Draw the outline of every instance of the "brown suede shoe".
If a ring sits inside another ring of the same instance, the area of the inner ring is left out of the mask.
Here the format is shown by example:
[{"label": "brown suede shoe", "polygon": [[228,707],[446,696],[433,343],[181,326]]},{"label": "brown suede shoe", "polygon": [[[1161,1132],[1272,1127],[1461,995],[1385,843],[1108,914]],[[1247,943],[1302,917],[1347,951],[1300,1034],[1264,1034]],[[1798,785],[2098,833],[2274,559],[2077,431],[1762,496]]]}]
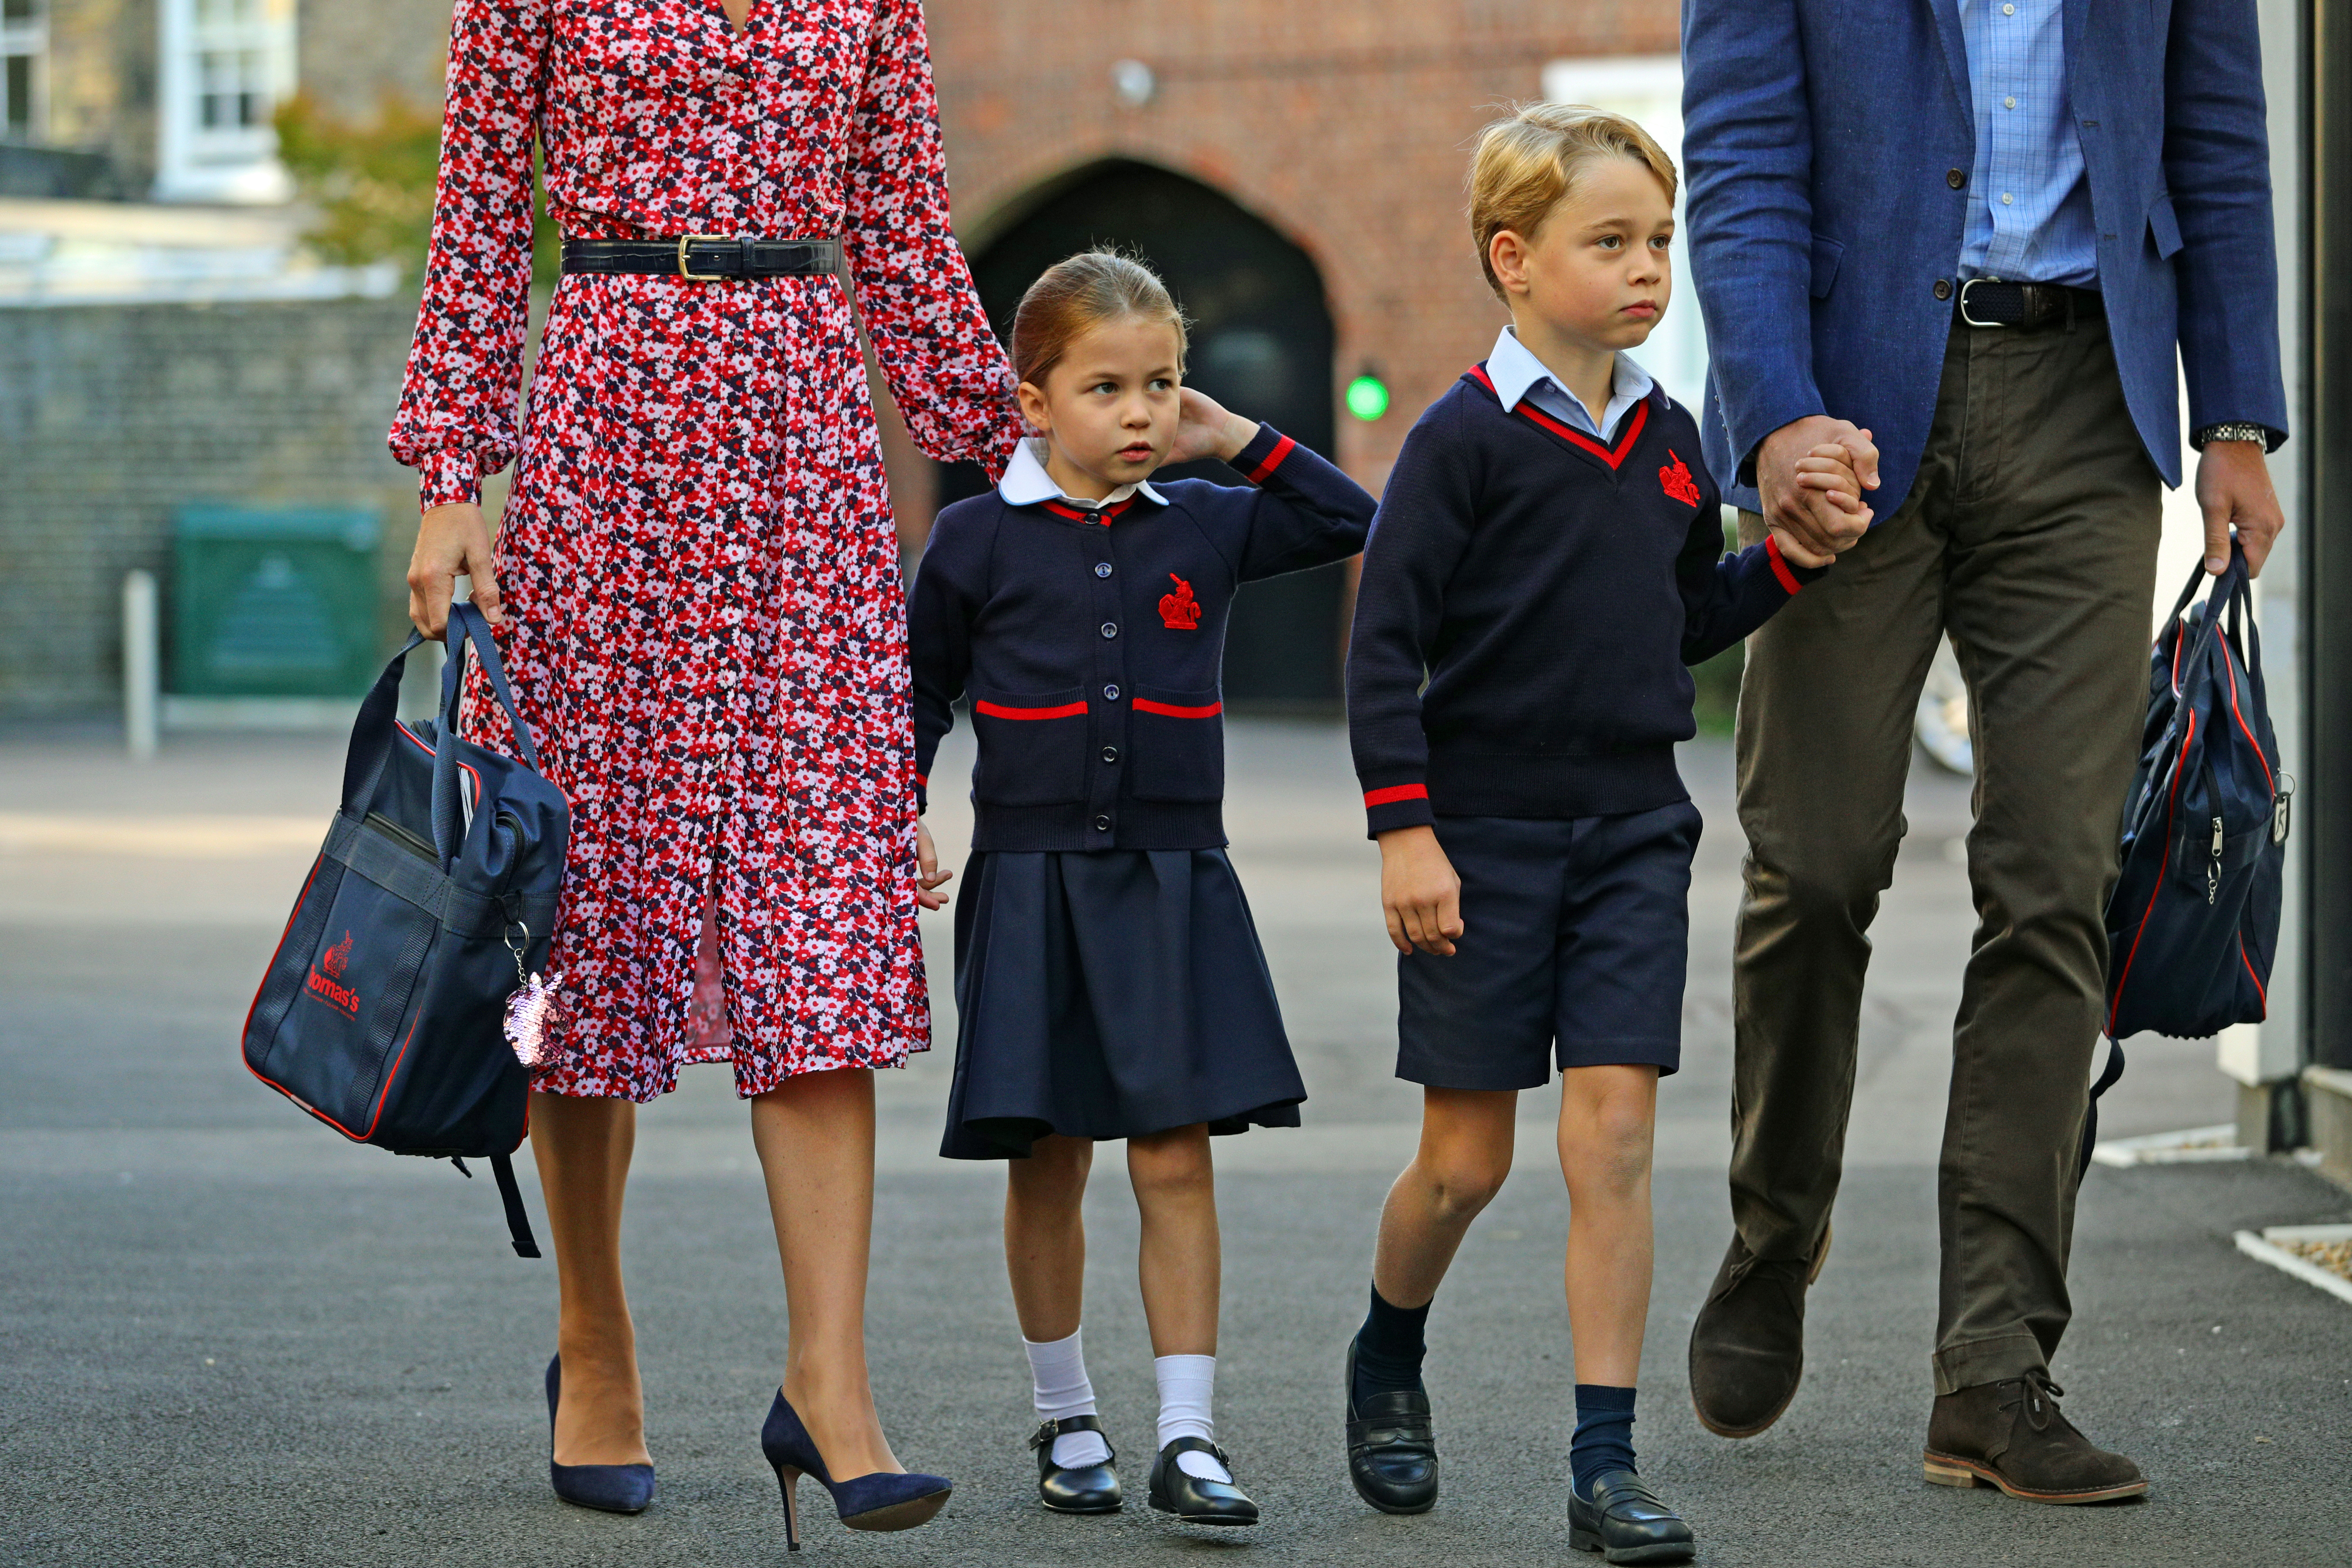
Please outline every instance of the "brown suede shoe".
[{"label": "brown suede shoe", "polygon": [[2100,1502],[2144,1496],[2148,1484],[2135,1463],[2124,1456],[2098,1449],[2066,1420],[2054,1403],[2063,1393],[2038,1370],[2019,1378],[1969,1387],[1934,1399],[1925,1460],[1926,1479],[1934,1483],[1963,1487],[1990,1484],[2012,1498],[2053,1504]]},{"label": "brown suede shoe", "polygon": [[1806,1289],[1819,1277],[1831,1246],[1828,1228],[1810,1260],[1775,1261],[1757,1258],[1736,1234],[1694,1326],[1689,1347],[1689,1378],[1695,1412],[1702,1425],[1717,1435],[1738,1439],[1760,1434],[1779,1419],[1794,1397],[1803,1369],[1802,1326]]}]

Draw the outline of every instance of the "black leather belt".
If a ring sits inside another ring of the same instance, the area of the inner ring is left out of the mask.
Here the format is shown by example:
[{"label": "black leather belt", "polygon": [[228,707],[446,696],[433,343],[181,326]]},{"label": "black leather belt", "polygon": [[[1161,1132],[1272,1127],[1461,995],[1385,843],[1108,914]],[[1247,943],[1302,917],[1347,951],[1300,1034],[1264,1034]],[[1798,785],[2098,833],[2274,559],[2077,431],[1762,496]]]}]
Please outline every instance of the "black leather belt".
[{"label": "black leather belt", "polygon": [[691,235],[659,240],[564,239],[561,249],[563,273],[657,275],[703,280],[824,276],[837,272],[841,250],[837,239],[805,239]]},{"label": "black leather belt", "polygon": [[1958,321],[1970,327],[2032,331],[2052,326],[2072,326],[2077,320],[2102,320],[2105,312],[2100,292],[2064,285],[2025,283],[1980,279],[1963,282],[1955,301]]}]

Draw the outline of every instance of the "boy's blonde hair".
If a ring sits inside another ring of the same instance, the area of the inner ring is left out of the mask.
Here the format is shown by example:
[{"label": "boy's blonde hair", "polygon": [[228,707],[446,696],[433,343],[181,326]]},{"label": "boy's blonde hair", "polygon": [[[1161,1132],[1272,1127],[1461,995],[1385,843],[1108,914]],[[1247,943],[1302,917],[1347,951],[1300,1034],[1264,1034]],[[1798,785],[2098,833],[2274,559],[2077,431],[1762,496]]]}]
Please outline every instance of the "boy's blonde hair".
[{"label": "boy's blonde hair", "polygon": [[1581,166],[1605,155],[1630,158],[1643,164],[1658,179],[1672,202],[1679,184],[1675,165],[1652,136],[1632,119],[1590,106],[1538,102],[1515,105],[1509,117],[1489,123],[1481,132],[1474,153],[1468,183],[1468,215],[1486,280],[1498,298],[1505,297],[1489,258],[1493,237],[1507,229],[1531,240],[1556,205],[1573,191]]},{"label": "boy's blonde hair", "polygon": [[1043,388],[1045,377],[1080,335],[1105,321],[1133,315],[1165,322],[1175,331],[1180,371],[1188,344],[1187,321],[1158,275],[1142,260],[1104,245],[1073,256],[1047,268],[1026,290],[1017,308],[1011,335],[1010,356],[1020,381]]}]

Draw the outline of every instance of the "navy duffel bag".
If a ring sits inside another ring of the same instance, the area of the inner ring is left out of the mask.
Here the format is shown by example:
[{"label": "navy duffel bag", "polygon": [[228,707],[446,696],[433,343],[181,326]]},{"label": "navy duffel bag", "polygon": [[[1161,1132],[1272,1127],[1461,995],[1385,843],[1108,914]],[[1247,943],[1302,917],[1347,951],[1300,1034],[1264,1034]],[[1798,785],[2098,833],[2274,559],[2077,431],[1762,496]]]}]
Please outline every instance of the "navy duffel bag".
[{"label": "navy duffel bag", "polygon": [[[362,702],[349,746],[340,808],[267,971],[244,1027],[244,1058],[256,1077],[347,1138],[405,1154],[490,1161],[518,1255],[538,1257],[509,1158],[527,1132],[529,1073],[507,1033],[509,998],[539,994],[565,864],[570,813],[563,794],[540,773],[534,742],[515,704],[486,623],[469,604],[451,606],[438,721],[397,722],[398,687],[407,655],[424,640],[413,635]],[[520,762],[457,736],[457,713],[469,643],[523,752]]]},{"label": "navy duffel bag", "polygon": [[2190,606],[2204,572],[2201,563],[2154,646],[2142,757],[2128,800],[2123,833],[2121,875],[2108,903],[2105,921],[2110,949],[2107,1034],[2115,1041],[2145,1030],[2188,1038],[2210,1037],[2230,1025],[2262,1021],[2280,924],[2284,858],[2294,783],[2284,776],[2267,710],[2248,571],[2242,547],[2233,542],[2231,562],[2201,605]]}]

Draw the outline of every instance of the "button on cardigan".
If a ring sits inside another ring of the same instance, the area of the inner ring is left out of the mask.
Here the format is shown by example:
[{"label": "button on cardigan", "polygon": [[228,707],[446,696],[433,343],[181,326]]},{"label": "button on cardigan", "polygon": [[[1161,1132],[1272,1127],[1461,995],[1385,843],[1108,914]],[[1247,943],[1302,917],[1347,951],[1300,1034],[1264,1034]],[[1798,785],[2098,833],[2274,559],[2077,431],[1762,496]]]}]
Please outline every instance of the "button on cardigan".
[{"label": "button on cardigan", "polygon": [[980,751],[972,784],[975,850],[1068,851],[1214,847],[1224,843],[1221,664],[1232,599],[1242,583],[1341,561],[1361,550],[1376,503],[1360,487],[1318,456],[1265,425],[1232,463],[1251,483],[1242,488],[1189,479],[1147,487],[1122,501],[1085,508],[1059,497],[1016,505],[1001,490],[959,502],[939,514],[916,580],[910,613],[918,783],[927,805],[929,773],[958,699],[968,697]]}]

